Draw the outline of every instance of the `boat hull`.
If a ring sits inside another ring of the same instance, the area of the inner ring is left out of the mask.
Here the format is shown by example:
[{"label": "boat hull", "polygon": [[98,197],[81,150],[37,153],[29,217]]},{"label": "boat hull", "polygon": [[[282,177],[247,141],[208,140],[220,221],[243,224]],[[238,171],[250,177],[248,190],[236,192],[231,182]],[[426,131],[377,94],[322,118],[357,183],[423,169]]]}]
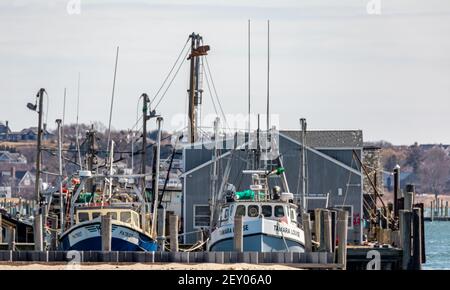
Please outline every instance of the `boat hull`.
[{"label": "boat hull", "polygon": [[[244,236],[243,245],[243,251],[270,252],[304,252],[304,245],[298,242],[287,239],[285,239],[285,243],[282,238],[260,234],[256,234],[254,235]],[[228,239],[223,239],[210,246],[210,251],[233,251],[234,247],[234,242],[233,238],[226,238]]]},{"label": "boat hull", "polygon": [[[102,250],[101,233],[101,226],[100,222],[89,222],[89,223],[77,225],[72,228],[63,234],[60,239],[60,249],[66,251],[70,250],[87,251],[98,251]],[[118,224],[113,222],[112,226],[111,245],[111,251],[157,251],[157,243],[147,235],[123,224]]]},{"label": "boat hull", "polygon": [[[304,252],[304,232],[300,228],[275,221],[264,219],[252,220],[244,221],[243,228],[243,250],[246,251],[269,252]],[[208,247],[209,251],[234,251],[234,225],[225,225],[212,232]]]}]

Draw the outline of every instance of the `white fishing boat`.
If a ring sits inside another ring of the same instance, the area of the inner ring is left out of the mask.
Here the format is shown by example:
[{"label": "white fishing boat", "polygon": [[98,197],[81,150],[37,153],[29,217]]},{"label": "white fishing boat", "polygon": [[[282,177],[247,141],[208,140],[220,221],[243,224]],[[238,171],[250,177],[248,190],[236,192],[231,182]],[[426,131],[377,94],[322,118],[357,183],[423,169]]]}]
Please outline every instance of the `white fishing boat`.
[{"label": "white fishing boat", "polygon": [[234,223],[235,216],[242,216],[243,220],[243,251],[271,252],[304,252],[304,244],[305,240],[304,233],[297,220],[298,212],[298,207],[293,202],[293,194],[288,192],[281,192],[280,187],[274,186],[270,191],[268,179],[271,176],[284,174],[284,168],[279,168],[270,172],[263,170],[253,170],[243,171],[243,174],[252,174],[252,183],[249,189],[241,192],[236,192],[232,189],[227,191],[224,197],[224,200],[220,206],[220,215],[216,227],[212,229],[208,243],[208,251],[233,251]]}]

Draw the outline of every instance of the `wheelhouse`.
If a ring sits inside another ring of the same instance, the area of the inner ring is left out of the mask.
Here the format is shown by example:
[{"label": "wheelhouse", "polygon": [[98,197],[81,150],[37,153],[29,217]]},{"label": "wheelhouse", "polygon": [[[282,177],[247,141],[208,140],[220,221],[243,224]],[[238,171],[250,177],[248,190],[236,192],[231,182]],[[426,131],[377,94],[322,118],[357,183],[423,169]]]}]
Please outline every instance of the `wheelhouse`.
[{"label": "wheelhouse", "polygon": [[248,219],[255,218],[263,217],[268,219],[277,220],[282,220],[289,221],[292,223],[297,223],[297,208],[295,205],[286,203],[248,202],[235,202],[226,205],[222,207],[220,219],[220,225],[228,224],[233,222],[235,216],[242,216]]},{"label": "wheelhouse", "polygon": [[128,209],[123,209],[101,208],[93,208],[89,209],[77,209],[75,216],[75,223],[77,224],[82,222],[89,221],[93,220],[105,215],[110,216],[112,220],[114,220],[129,224],[135,227],[139,228],[140,226],[139,217],[138,213],[132,210]]}]

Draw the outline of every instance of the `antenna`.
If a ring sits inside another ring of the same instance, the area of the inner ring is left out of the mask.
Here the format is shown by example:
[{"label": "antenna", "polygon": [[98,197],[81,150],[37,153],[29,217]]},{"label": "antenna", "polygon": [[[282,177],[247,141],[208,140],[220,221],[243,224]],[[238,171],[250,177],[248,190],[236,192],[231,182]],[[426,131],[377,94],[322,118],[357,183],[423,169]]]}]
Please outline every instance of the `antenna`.
[{"label": "antenna", "polygon": [[250,48],[250,34],[251,36],[250,27],[250,18],[248,21],[248,140],[250,140],[251,128],[251,68],[250,55],[251,57]]},{"label": "antenna", "polygon": [[119,46],[117,46],[116,55],[115,65],[113,83],[112,92],[110,110],[109,120],[108,133],[107,152],[109,152],[111,136],[111,123],[113,110],[114,98],[115,89],[116,77],[117,68],[119,52]]},{"label": "antenna", "polygon": [[79,139],[79,108],[80,90],[80,82],[81,74],[79,71],[78,75],[78,79],[77,98],[77,107],[76,126],[76,144],[78,155],[80,169],[82,170],[83,168],[81,160],[80,146]]},{"label": "antenna", "polygon": [[271,21],[267,20],[267,131],[269,131],[270,125],[270,116],[269,118],[270,110],[270,95],[269,91],[270,75],[270,22]]}]

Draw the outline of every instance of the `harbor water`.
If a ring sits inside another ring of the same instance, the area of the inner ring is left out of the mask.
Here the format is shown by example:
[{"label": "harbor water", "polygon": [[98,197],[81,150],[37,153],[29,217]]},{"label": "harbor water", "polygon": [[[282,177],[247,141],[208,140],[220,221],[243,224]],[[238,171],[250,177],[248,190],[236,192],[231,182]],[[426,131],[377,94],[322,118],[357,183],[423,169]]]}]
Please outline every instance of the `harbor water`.
[{"label": "harbor water", "polygon": [[435,221],[433,222],[425,222],[426,264],[423,265],[423,269],[431,270],[444,269],[450,270],[450,221]]}]

